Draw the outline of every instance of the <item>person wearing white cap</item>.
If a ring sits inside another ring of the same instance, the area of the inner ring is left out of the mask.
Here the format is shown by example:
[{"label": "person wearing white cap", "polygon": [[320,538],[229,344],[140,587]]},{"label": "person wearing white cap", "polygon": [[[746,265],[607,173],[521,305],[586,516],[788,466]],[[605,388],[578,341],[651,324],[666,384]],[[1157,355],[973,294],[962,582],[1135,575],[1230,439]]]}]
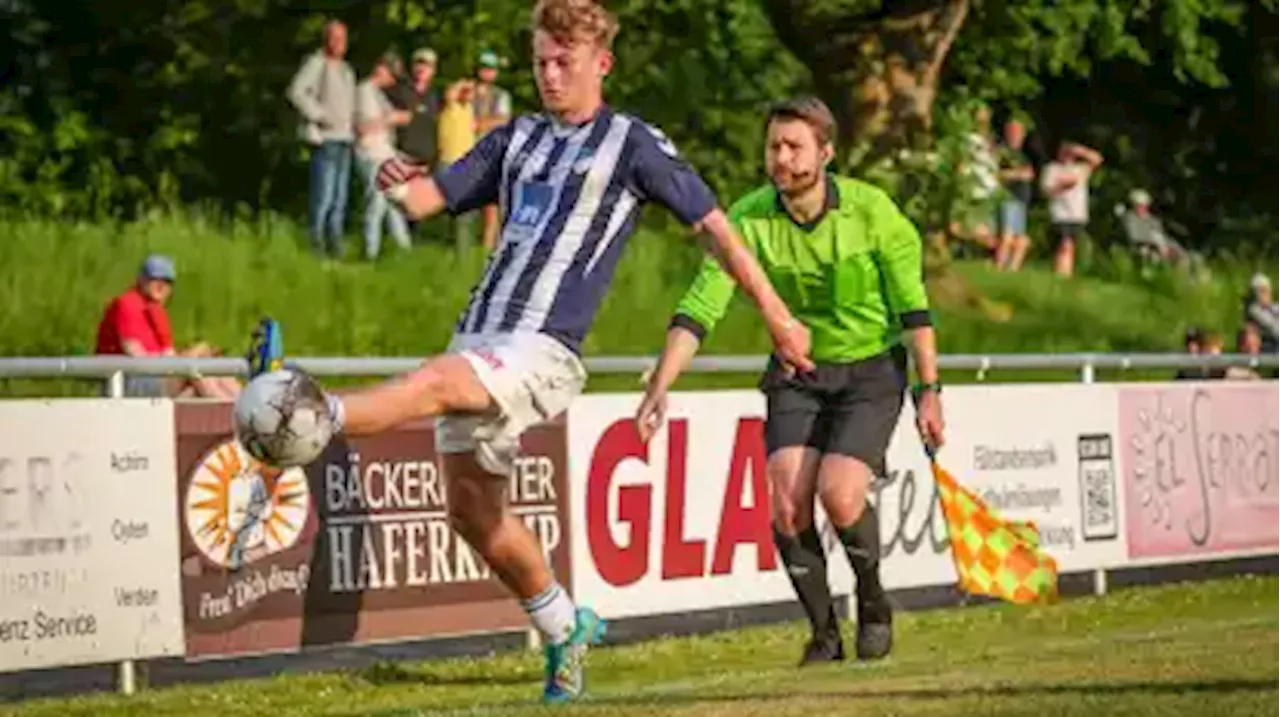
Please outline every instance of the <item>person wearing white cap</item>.
[{"label": "person wearing white cap", "polygon": [[1250,279],[1250,291],[1246,298],[1244,321],[1257,325],[1261,335],[1262,351],[1266,353],[1276,353],[1278,348],[1277,334],[1280,329],[1280,314],[1277,306],[1273,299],[1272,286],[1269,277],[1262,273],[1257,273]]}]

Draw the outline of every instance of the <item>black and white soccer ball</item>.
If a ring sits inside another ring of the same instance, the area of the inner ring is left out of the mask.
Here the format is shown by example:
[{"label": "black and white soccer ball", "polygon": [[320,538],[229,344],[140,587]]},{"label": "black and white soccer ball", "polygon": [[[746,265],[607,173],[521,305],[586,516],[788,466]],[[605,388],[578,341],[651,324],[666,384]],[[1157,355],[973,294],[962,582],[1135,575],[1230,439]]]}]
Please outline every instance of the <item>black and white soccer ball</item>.
[{"label": "black and white soccer ball", "polygon": [[248,383],[235,402],[233,414],[233,427],[236,438],[250,455],[267,465],[282,468],[305,466],[318,458],[332,438],[334,425],[324,393],[318,383],[309,375],[294,369],[283,369],[260,374]]}]

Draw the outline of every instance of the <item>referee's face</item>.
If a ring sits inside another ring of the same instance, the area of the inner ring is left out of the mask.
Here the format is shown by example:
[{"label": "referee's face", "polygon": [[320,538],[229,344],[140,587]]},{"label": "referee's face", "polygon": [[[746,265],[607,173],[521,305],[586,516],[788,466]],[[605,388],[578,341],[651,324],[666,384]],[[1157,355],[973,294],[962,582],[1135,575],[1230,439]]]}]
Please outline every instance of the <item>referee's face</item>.
[{"label": "referee's face", "polygon": [[798,195],[807,192],[822,180],[827,153],[827,148],[820,144],[815,132],[807,123],[799,119],[777,118],[770,123],[767,130],[766,149],[766,170],[771,180],[780,192],[789,195]]}]

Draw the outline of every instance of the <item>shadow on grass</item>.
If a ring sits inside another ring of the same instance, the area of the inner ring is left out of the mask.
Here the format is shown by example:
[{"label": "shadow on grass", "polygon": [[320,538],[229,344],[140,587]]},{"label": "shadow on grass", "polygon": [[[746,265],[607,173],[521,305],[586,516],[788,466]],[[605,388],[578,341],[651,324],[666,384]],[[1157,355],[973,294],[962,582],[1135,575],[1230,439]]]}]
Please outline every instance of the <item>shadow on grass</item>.
[{"label": "shadow on grass", "polygon": [[514,670],[482,674],[443,674],[429,666],[409,669],[399,664],[390,662],[380,662],[352,673],[354,677],[376,686],[403,684],[414,684],[426,686],[526,685],[534,686],[538,684],[538,675],[531,672]]},{"label": "shadow on grass", "polygon": [[1108,683],[1089,682],[1069,683],[1032,683],[991,686],[903,689],[819,690],[762,692],[746,691],[736,694],[714,694],[678,693],[626,696],[603,695],[590,701],[594,704],[611,704],[624,705],[630,703],[677,705],[696,703],[721,704],[749,701],[767,702],[788,700],[797,698],[848,701],[882,700],[935,701],[953,700],[959,695],[966,697],[1031,697],[1041,695],[1111,696],[1181,694],[1185,693],[1220,694],[1243,692],[1276,692],[1277,683],[1262,679],[1222,679],[1185,681]]},{"label": "shadow on grass", "polygon": [[[579,704],[584,707],[684,707],[698,705],[732,705],[736,703],[756,703],[784,702],[794,699],[845,703],[886,700],[913,701],[953,701],[959,694],[967,698],[978,697],[1013,698],[1049,695],[1074,695],[1079,697],[1189,694],[1223,694],[1247,692],[1276,692],[1276,683],[1262,679],[1224,679],[1188,681],[1111,683],[1086,682],[1065,684],[1034,683],[984,687],[899,689],[831,690],[781,690],[764,692],[747,690],[732,694],[705,694],[693,690],[667,693],[638,691],[634,693],[590,695]],[[537,708],[536,698],[496,702],[457,709],[433,709],[428,713],[433,715],[468,714],[505,714]],[[341,713],[345,717],[396,717],[429,714],[417,708],[403,707],[366,712],[362,711]],[[477,677],[443,681],[438,684],[502,683],[500,677],[497,681]]]}]

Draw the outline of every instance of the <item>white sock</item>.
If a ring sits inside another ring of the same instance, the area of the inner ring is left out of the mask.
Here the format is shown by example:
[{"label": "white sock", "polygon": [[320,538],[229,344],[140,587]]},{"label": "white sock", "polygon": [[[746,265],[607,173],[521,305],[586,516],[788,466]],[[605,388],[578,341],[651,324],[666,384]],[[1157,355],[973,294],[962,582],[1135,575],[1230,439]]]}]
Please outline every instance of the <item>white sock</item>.
[{"label": "white sock", "polygon": [[530,617],[532,622],[549,644],[562,644],[568,640],[576,625],[576,607],[564,589],[557,582],[538,595],[520,602]]}]

